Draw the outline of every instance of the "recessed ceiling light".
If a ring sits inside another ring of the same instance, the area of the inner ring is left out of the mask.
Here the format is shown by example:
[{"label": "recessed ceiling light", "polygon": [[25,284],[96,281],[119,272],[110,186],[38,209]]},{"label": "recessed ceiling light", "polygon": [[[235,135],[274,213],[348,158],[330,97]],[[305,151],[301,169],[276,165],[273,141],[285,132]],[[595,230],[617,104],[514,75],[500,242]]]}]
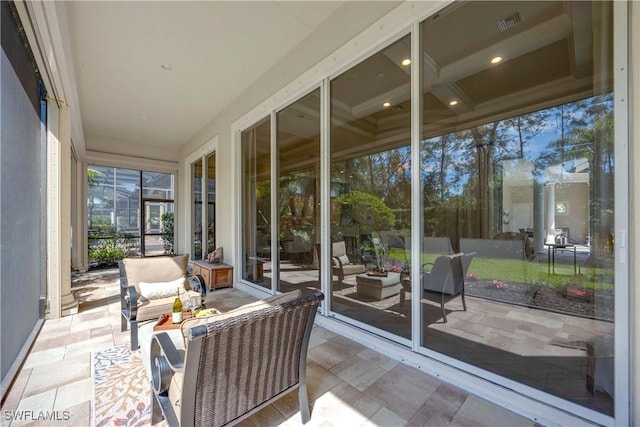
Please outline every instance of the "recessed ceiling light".
[{"label": "recessed ceiling light", "polygon": [[161,68],[166,71],[169,71],[173,69],[173,67],[169,64],[161,64]]},{"label": "recessed ceiling light", "polygon": [[406,58],[402,60],[401,63],[402,66],[409,66],[411,64],[411,60],[410,58]]},{"label": "recessed ceiling light", "polygon": [[386,76],[386,74],[384,72],[380,71],[375,75],[379,78],[385,78]]},{"label": "recessed ceiling light", "polygon": [[497,56],[493,58],[492,57],[491,62],[490,60],[491,64],[497,64],[503,61],[503,58],[501,56]]},{"label": "recessed ceiling light", "polygon": [[458,101],[456,100],[452,100],[449,102],[449,106],[454,106],[458,104]]},{"label": "recessed ceiling light", "polygon": [[389,102],[384,102],[383,104],[383,108],[384,106],[385,108],[390,106],[392,104]]}]

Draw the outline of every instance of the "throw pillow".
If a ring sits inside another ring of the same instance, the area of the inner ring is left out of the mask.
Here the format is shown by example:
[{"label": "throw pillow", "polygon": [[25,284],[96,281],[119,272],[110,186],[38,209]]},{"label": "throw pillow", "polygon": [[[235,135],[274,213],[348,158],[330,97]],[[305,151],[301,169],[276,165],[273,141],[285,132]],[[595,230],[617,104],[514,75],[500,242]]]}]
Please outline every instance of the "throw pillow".
[{"label": "throw pillow", "polygon": [[350,263],[349,259],[347,255],[343,255],[338,257],[339,258],[341,263],[342,263],[342,266],[346,265]]},{"label": "throw pillow", "polygon": [[165,298],[172,296],[176,296],[176,290],[178,289],[181,294],[185,292],[185,278],[180,278],[173,281],[165,282],[154,282],[156,283],[139,282],[138,286],[143,297],[149,300]]}]

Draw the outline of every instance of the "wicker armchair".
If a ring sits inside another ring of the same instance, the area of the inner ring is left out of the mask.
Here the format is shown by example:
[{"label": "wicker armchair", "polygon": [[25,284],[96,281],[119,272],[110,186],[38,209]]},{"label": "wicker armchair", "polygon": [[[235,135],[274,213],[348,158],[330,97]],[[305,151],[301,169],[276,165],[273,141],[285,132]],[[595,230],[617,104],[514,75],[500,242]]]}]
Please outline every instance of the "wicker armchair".
[{"label": "wicker armchair", "polygon": [[310,334],[318,306],[324,296],[320,291],[305,297],[232,316],[224,315],[212,316],[211,321],[188,329],[185,356],[176,350],[167,332],[154,335],[150,348],[152,372],[152,423],[156,424],[164,417],[169,426],[211,426],[234,425],[293,390],[298,389],[299,400],[302,422],[306,423],[310,418],[310,413],[306,385],[306,358]]}]

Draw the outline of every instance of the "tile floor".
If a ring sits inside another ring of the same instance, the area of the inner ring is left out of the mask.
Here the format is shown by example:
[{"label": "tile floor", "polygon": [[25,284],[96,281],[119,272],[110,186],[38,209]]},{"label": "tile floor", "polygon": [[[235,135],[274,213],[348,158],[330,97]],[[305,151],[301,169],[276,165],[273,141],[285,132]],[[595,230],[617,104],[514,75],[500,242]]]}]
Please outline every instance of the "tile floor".
[{"label": "tile floor", "polygon": [[[535,426],[534,422],[398,362],[320,327],[314,327],[308,358],[308,385],[312,416],[308,426]],[[75,284],[73,290],[80,305],[78,314],[58,319],[47,320],[2,405],[2,426],[38,425],[49,426],[88,426],[92,425],[91,400],[93,395],[91,375],[91,351],[129,342],[129,334],[120,332],[118,284],[113,275],[98,274],[87,275]],[[250,426],[293,426],[301,425],[296,393],[291,393],[248,419],[241,425]],[[23,411],[68,411],[70,419],[63,422],[23,422],[6,420],[5,413],[12,410]]]},{"label": "tile floor", "polygon": [[[587,387],[588,364],[586,344],[613,338],[614,326],[612,322],[477,298],[467,296],[465,312],[459,295],[446,301],[447,322],[443,322],[440,306],[440,295],[432,294],[421,299],[424,343],[428,348],[499,375],[574,402],[606,414],[613,415],[613,399],[600,389],[611,391],[613,371],[601,365],[596,373],[598,390],[593,394]],[[377,329],[409,340],[411,336],[411,292],[407,292],[405,304],[401,303],[400,294],[378,300],[357,293],[355,275],[345,277],[341,287],[334,288],[332,306],[332,311]],[[318,271],[304,267],[295,269],[291,264],[281,275],[281,289],[285,291],[305,286],[318,288]],[[608,357],[606,350],[598,355]]]}]

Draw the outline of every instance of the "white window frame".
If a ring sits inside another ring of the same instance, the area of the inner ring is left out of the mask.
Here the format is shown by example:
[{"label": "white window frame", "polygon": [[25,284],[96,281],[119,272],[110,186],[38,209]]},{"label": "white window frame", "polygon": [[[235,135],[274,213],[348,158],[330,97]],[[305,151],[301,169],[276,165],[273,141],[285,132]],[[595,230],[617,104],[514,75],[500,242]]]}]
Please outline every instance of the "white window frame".
[{"label": "white window frame", "polygon": [[[203,206],[201,218],[202,226],[202,260],[206,257],[206,249],[207,247],[205,234],[208,234],[208,210],[206,207],[208,203],[207,178],[206,173],[208,169],[208,157],[217,152],[218,148],[218,137],[217,135],[210,140],[196,151],[185,157],[183,164],[183,171],[184,176],[183,183],[185,206],[183,211],[185,212],[184,231],[182,246],[185,252],[191,254],[193,247],[193,193],[194,189],[191,176],[193,163],[201,159],[203,169],[201,189],[202,187],[202,206]],[[216,202],[215,207],[215,217],[218,218],[218,205]],[[215,169],[218,170],[218,156],[216,155],[216,162]],[[216,232],[216,236],[218,232],[216,222]]]}]

